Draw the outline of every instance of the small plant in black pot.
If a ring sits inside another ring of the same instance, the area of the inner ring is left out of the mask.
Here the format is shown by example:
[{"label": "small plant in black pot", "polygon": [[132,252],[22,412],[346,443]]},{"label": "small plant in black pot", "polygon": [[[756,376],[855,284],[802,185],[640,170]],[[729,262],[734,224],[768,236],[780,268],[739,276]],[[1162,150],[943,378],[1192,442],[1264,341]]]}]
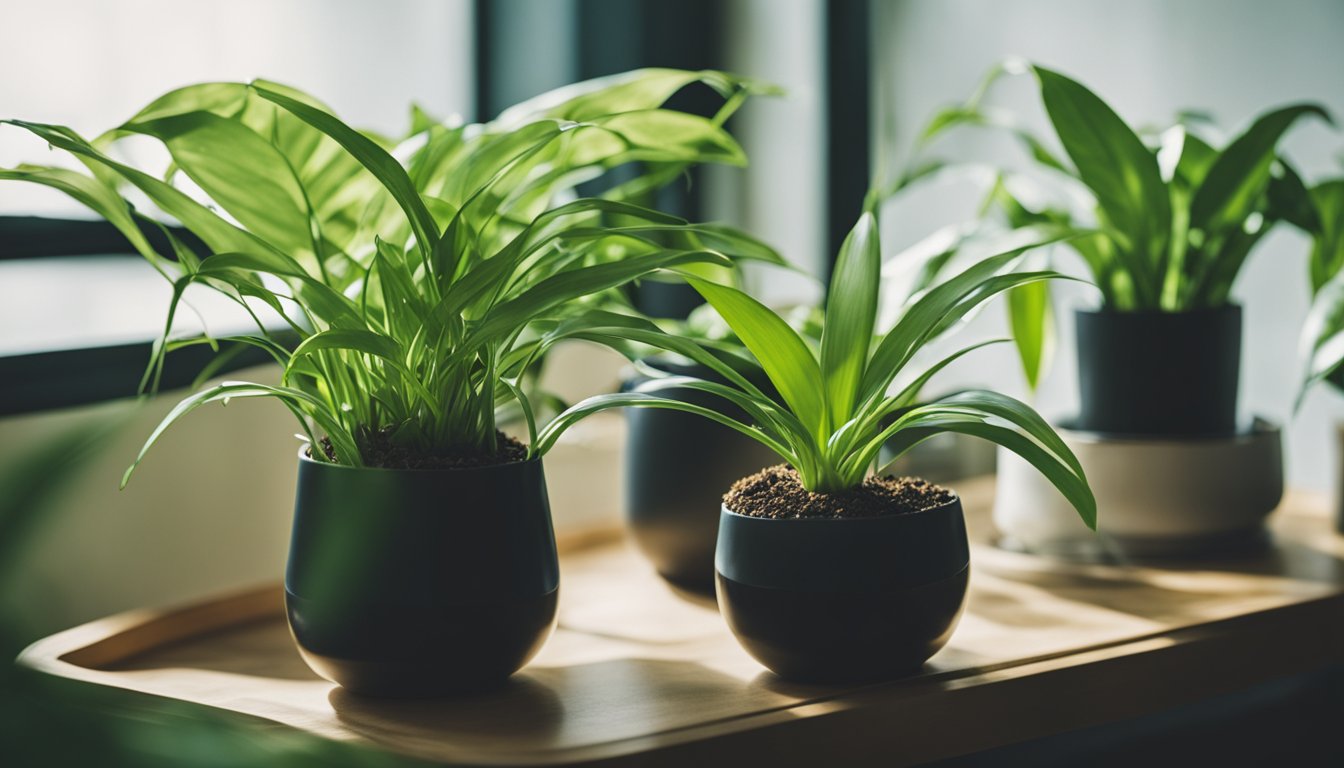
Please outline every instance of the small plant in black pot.
[{"label": "small plant in black pot", "polygon": [[[351,129],[310,96],[274,83],[211,83],[172,91],[92,143],[61,126],[12,121],[84,163],[93,173],[24,165],[0,175],[62,189],[114,223],[173,283],[173,307],[148,376],[152,388],[169,350],[216,339],[171,337],[172,318],[187,287],[203,283],[234,299],[249,313],[272,312],[286,332],[257,320],[262,332],[225,341],[266,350],[283,369],[280,385],[226,381],[182,400],[150,437],[136,464],[168,425],[200,405],[254,397],[278,398],[297,417],[308,443],[300,452],[295,522],[285,583],[289,623],[304,659],[316,672],[358,693],[427,696],[500,683],[543,645],[555,622],[559,572],[541,458],[561,427],[541,443],[523,377],[541,355],[542,328],[581,313],[584,299],[662,269],[693,264],[727,264],[726,254],[769,254],[758,242],[724,227],[695,225],[630,202],[697,162],[744,163],[743,153],[720,125],[756,86],[717,73],[647,70],[574,86],[514,108],[492,123],[452,127],[416,113],[413,132],[400,143]],[[199,256],[164,230],[175,252],[161,255],[148,244],[120,187],[128,184],[198,236],[211,252]],[[160,139],[173,160],[165,178],[119,162],[105,150],[126,135]],[[727,102],[713,120],[662,108],[670,96],[695,81],[719,89]],[[574,186],[630,162],[643,164],[597,198],[576,197]],[[496,430],[496,408],[520,409],[531,440],[525,445]]]},{"label": "small plant in black pot", "polygon": [[[1095,525],[1095,503],[1079,463],[1049,426],[1026,404],[990,391],[965,391],[917,404],[916,395],[933,375],[978,344],[909,375],[917,352],[988,299],[1014,287],[1057,276],[1053,271],[1004,273],[1021,254],[1012,252],[987,258],[932,288],[910,304],[889,332],[875,339],[880,266],[876,217],[866,212],[843,245],[831,281],[819,345],[811,344],[781,317],[738,289],[689,278],[738,336],[773,389],[768,391],[691,340],[664,334],[642,322],[611,317],[607,327],[586,330],[603,338],[618,337],[660,346],[714,370],[724,381],[669,376],[635,391],[588,398],[556,418],[557,425],[600,409],[623,406],[673,409],[708,417],[768,447],[786,463],[740,480],[723,500],[716,558],[718,598],[728,625],[749,652],[781,677],[806,681],[875,680],[912,672],[948,641],[963,608],[969,571],[969,551],[960,501],[953,492],[919,481],[870,474],[884,445],[894,446],[897,455],[937,433],[959,432],[1002,444],[1036,466],[1071,501],[1088,525]],[[710,408],[658,395],[663,388],[695,389],[739,407],[748,417],[739,421]]]},{"label": "small plant in black pot", "polygon": [[[1291,215],[1278,203],[1284,189],[1296,179],[1275,151],[1290,126],[1308,116],[1330,119],[1317,104],[1293,104],[1264,113],[1221,149],[1202,139],[1189,120],[1161,131],[1150,145],[1092,91],[1058,72],[1013,61],[993,71],[970,101],[939,114],[925,133],[926,140],[952,127],[967,124],[1008,128],[1025,143],[1032,157],[1047,176],[1067,178],[1089,193],[1095,204],[1094,228],[1069,241],[1104,297],[1100,310],[1080,309],[1075,314],[1080,393],[1079,429],[1109,434],[1182,437],[1221,437],[1236,434],[1243,310],[1231,300],[1231,289],[1249,254],[1275,224]],[[1042,103],[1067,158],[1061,157],[1003,113],[980,105],[989,84],[1004,72],[1028,72],[1038,81]],[[1012,225],[1049,224],[1072,226],[1079,219],[1067,210],[1031,209],[1000,184],[993,197]],[[1037,312],[1048,312],[1048,302],[1037,302]]]}]

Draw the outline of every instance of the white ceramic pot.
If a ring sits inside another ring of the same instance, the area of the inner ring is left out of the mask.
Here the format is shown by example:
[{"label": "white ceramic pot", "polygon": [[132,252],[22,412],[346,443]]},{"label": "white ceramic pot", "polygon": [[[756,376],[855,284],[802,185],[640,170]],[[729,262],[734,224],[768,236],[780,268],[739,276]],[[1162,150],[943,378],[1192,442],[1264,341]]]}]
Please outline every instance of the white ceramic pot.
[{"label": "white ceramic pot", "polygon": [[1246,432],[1231,438],[1187,439],[1117,438],[1059,428],[1060,436],[1079,458],[1098,501],[1098,534],[1088,531],[1067,501],[1029,463],[1001,449],[994,519],[1005,546],[1049,554],[1076,555],[1173,556],[1223,551],[1264,541],[1264,520],[1282,498],[1283,478],[1280,432],[1277,426],[1258,418]]}]

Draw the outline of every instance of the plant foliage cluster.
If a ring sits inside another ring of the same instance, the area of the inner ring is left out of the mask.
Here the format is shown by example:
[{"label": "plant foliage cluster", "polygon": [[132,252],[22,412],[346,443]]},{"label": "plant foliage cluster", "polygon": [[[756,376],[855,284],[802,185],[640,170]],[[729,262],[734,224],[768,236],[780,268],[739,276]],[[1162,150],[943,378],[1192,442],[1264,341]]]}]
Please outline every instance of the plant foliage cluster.
[{"label": "plant foliage cluster", "polygon": [[[121,125],[90,141],[65,126],[10,120],[72,156],[85,170],[27,165],[0,171],[0,176],[58,188],[107,219],[174,285],[172,307],[145,384],[153,389],[170,350],[217,339],[172,337],[173,319],[189,284],[206,284],[235,300],[257,319],[258,332],[226,340],[267,351],[284,368],[281,386],[227,381],[184,399],[150,438],[146,450],[174,420],[204,403],[246,397],[276,397],[298,417],[312,442],[325,435],[339,463],[362,466],[369,442],[377,437],[424,456],[496,451],[496,409],[511,404],[535,424],[523,377],[540,354],[539,326],[573,315],[595,296],[661,270],[727,263],[729,256],[778,261],[771,249],[730,227],[686,222],[643,205],[651,193],[697,163],[745,164],[745,155],[723,125],[747,98],[768,88],[714,71],[643,70],[571,86],[525,102],[485,124],[446,125],[415,109],[410,132],[399,142],[351,128],[310,95],[272,82],[202,84],[168,92]],[[198,236],[210,251],[202,258],[164,228],[174,253],[157,254],[140,230],[141,216],[125,193],[131,190]],[[118,144],[132,137],[151,137],[165,146],[172,162],[162,177],[116,159]],[[725,98],[716,115],[703,117],[663,107],[672,94],[699,82]],[[262,323],[256,308],[264,307],[284,321],[280,330]]]}]

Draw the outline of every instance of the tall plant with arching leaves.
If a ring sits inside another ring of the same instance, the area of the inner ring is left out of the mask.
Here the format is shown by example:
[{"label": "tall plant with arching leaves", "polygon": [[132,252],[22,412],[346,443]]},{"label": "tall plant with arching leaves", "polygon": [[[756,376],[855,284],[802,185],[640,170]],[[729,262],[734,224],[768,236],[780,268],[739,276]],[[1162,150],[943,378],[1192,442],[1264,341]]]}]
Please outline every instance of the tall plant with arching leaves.
[{"label": "tall plant with arching leaves", "polygon": [[1309,262],[1309,281],[1312,293],[1312,302],[1302,331],[1301,346],[1305,364],[1299,402],[1311,386],[1322,380],[1344,392],[1344,177],[1328,179],[1307,189],[1294,172],[1291,183],[1283,185],[1283,192],[1278,201],[1288,217],[1312,238],[1312,247]]},{"label": "tall plant with arching leaves", "polygon": [[[311,441],[328,438],[333,455],[314,449],[313,457],[361,467],[371,440],[389,440],[409,453],[428,456],[496,451],[496,407],[515,405],[535,438],[536,424],[521,378],[536,355],[539,327],[577,315],[588,298],[658,271],[727,263],[731,257],[779,260],[769,247],[732,228],[687,222],[641,205],[647,193],[697,163],[745,164],[744,153],[722,125],[747,97],[770,89],[717,72],[643,70],[566,88],[515,107],[493,122],[468,125],[443,124],[416,110],[410,135],[399,143],[349,127],[313,97],[275,82],[211,83],[182,88],[157,99],[123,124],[90,142],[64,126],[9,120],[80,161],[88,173],[30,164],[0,171],[0,177],[58,188],[112,222],[173,285],[172,306],[145,385],[153,389],[169,350],[216,339],[172,337],[172,322],[187,286],[204,283],[254,312],[261,305],[278,315],[299,343],[290,346],[271,327],[231,340],[266,350],[284,369],[280,386],[228,381],[185,398],[153,433],[137,461],[173,421],[205,403],[248,397],[276,397],[296,415]],[[158,254],[140,230],[141,215],[122,193],[129,187],[203,240],[210,253],[201,257],[163,228],[173,253]],[[117,160],[114,147],[127,136],[151,136],[166,148],[173,162],[163,177]],[[676,91],[698,81],[718,90],[726,101],[710,119],[662,107]],[[595,196],[579,197],[577,185],[609,178],[608,170],[638,165]],[[534,455],[547,447],[532,439]]]},{"label": "tall plant with arching leaves", "polygon": [[[725,362],[712,347],[663,332],[647,320],[602,311],[557,324],[546,333],[544,344],[577,337],[615,345],[622,340],[654,346],[689,358],[721,375],[723,383],[682,376],[658,377],[631,392],[592,396],[562,413],[540,436],[543,446],[554,440],[565,425],[595,411],[618,407],[668,408],[697,414],[725,425],[769,447],[798,471],[802,486],[813,492],[834,492],[857,487],[871,471],[884,444],[898,456],[920,442],[942,432],[958,432],[987,439],[1020,454],[1054,483],[1090,526],[1095,526],[1095,502],[1079,462],[1046,422],[1026,404],[991,391],[962,391],[922,403],[917,399],[922,388],[940,369],[985,343],[970,346],[927,367],[915,368],[916,354],[989,299],[1013,288],[1063,276],[1051,271],[1009,271],[1029,248],[1053,241],[1049,238],[981,260],[912,299],[889,331],[875,336],[880,259],[878,223],[873,212],[865,212],[842,246],[831,281],[819,343],[813,344],[775,313],[738,289],[690,277],[690,282],[720,314],[748,351],[748,368]],[[714,395],[748,415],[744,421],[702,406],[658,395],[665,388],[693,389]],[[753,383],[768,380],[778,396]]]},{"label": "tall plant with arching leaves", "polygon": [[[1104,308],[1111,310],[1176,312],[1225,306],[1247,256],[1274,225],[1288,216],[1275,201],[1292,180],[1276,149],[1290,128],[1308,116],[1330,121],[1328,113],[1317,104],[1295,104],[1267,111],[1219,149],[1183,122],[1158,133],[1151,144],[1090,89],[1055,70],[1014,60],[993,68],[968,101],[937,113],[921,136],[921,151],[952,128],[969,125],[1005,131],[1019,140],[1046,177],[1061,179],[1072,192],[1082,191],[1092,201],[1091,212],[1059,208],[1034,209],[1013,195],[1005,171],[986,199],[986,211],[996,211],[1009,227],[1060,227],[1075,231],[1067,245],[1081,260],[1102,294]],[[1005,74],[1028,74],[1036,80],[1044,109],[1064,154],[1059,155],[1012,114],[983,104],[994,83]],[[1036,286],[1017,292],[1010,301],[1015,336],[1032,380],[1032,363],[1041,361],[1050,304],[1047,287]],[[931,164],[915,158],[912,170]]]}]

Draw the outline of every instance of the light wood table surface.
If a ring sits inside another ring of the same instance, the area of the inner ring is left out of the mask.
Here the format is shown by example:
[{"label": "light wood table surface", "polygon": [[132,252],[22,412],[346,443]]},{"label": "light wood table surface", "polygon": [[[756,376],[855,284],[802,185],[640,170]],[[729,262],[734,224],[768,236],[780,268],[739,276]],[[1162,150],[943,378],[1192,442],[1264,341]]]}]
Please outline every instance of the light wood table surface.
[{"label": "light wood table surface", "polygon": [[917,676],[878,685],[834,687],[789,685],[762,669],[733,640],[710,601],[688,598],[665,585],[631,547],[614,535],[563,549],[559,629],[536,660],[498,692],[451,700],[393,701],[356,697],[315,676],[300,662],[284,623],[281,591],[278,585],[164,611],[145,610],[109,617],[42,640],[25,651],[20,662],[54,675],[222,709],[326,737],[443,763],[557,765],[596,762],[613,765],[716,764],[735,755],[752,763],[913,765],[1155,712],[1344,661],[1344,538],[1333,533],[1323,497],[1293,494],[1272,518],[1273,544],[1262,554],[1173,565],[1067,563],[999,550],[988,545],[992,479],[959,483],[973,537],[969,608],[950,644]]}]

